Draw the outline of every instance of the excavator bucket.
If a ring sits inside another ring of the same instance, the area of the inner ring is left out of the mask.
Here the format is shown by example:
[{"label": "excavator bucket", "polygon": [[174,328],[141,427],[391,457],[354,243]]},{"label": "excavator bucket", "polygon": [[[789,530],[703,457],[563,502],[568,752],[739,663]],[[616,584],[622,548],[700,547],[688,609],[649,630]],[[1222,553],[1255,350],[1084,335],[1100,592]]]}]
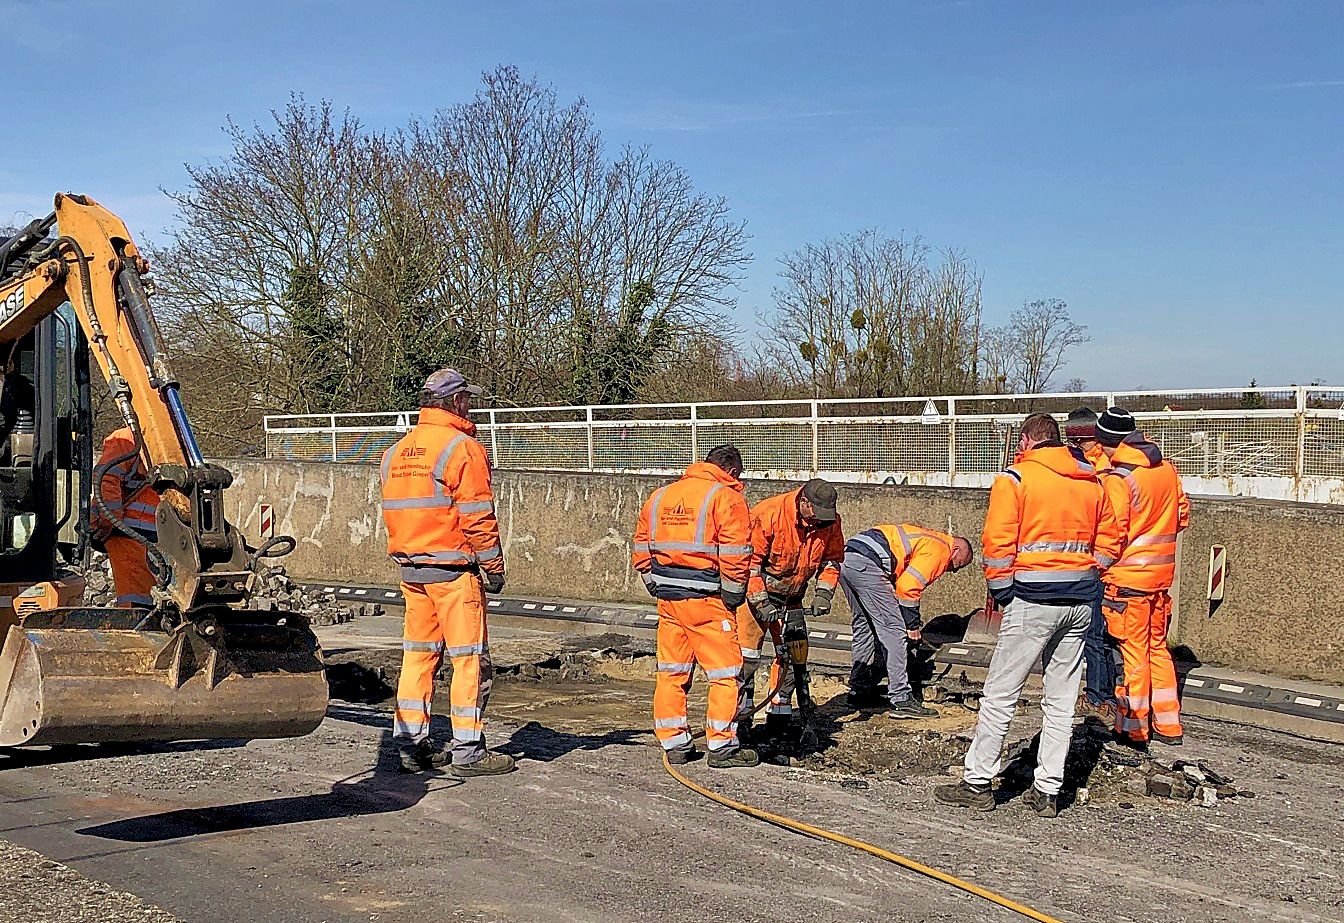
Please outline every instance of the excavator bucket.
[{"label": "excavator bucket", "polygon": [[247,621],[246,610],[222,610],[217,619],[187,622],[172,631],[146,630],[140,623],[148,613],[142,610],[78,608],[35,613],[10,627],[0,654],[0,746],[211,739],[246,739],[300,736],[312,732],[325,716],[328,694],[320,648],[308,626]]}]

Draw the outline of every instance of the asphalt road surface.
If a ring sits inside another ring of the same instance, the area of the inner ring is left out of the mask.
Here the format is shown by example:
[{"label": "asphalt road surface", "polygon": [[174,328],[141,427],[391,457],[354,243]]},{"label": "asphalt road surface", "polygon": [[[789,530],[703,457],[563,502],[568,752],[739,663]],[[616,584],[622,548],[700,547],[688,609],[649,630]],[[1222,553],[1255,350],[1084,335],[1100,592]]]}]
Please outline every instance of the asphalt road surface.
[{"label": "asphalt road surface", "polygon": [[[526,677],[500,678],[490,729],[493,744],[521,756],[521,770],[507,777],[460,782],[447,775],[409,776],[396,772],[385,708],[336,701],[319,731],[297,740],[158,746],[131,752],[102,747],[0,753],[0,838],[42,855],[0,850],[0,920],[43,918],[15,914],[24,901],[55,913],[60,900],[79,907],[81,890],[114,901],[92,920],[236,921],[630,921],[678,919],[829,923],[864,921],[1007,921],[1019,918],[947,887],[851,851],[764,825],[701,799],[665,776],[647,733],[647,680],[632,678],[553,685]],[[932,804],[929,789],[949,778],[880,770],[863,775],[779,765],[720,773],[695,764],[690,773],[730,795],[892,848],[1070,921],[1344,921],[1338,833],[1344,814],[1344,761],[1337,746],[1192,719],[1185,755],[1207,759],[1254,794],[1207,808],[1143,798],[1097,800],[1042,821],[1013,801],[984,816]],[[516,631],[514,661],[536,660],[556,640]],[[507,639],[496,644],[507,664]]]}]

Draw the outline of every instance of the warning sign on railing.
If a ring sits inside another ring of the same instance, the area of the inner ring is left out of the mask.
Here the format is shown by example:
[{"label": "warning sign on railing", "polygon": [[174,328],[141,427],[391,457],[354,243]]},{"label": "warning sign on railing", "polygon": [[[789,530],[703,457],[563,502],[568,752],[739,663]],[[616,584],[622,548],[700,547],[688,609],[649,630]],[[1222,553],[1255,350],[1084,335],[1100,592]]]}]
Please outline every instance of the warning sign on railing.
[{"label": "warning sign on railing", "polygon": [[942,419],[933,400],[930,399],[926,401],[921,417],[921,422],[926,425],[936,425],[942,422]]}]

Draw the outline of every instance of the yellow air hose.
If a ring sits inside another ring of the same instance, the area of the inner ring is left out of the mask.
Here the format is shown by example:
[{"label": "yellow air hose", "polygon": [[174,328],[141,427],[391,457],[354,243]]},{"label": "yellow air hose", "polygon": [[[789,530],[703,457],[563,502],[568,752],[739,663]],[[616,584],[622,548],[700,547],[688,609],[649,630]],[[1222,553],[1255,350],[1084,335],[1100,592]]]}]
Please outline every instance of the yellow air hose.
[{"label": "yellow air hose", "polygon": [[[665,751],[662,758],[664,768],[673,779],[692,791],[712,801],[759,820],[796,832],[850,847],[943,883],[1012,911],[1039,923],[1064,923],[1057,919],[984,888],[881,847],[782,815],[756,808],[713,791],[693,781],[673,767]],[[778,693],[778,683],[753,711],[754,716]]]}]

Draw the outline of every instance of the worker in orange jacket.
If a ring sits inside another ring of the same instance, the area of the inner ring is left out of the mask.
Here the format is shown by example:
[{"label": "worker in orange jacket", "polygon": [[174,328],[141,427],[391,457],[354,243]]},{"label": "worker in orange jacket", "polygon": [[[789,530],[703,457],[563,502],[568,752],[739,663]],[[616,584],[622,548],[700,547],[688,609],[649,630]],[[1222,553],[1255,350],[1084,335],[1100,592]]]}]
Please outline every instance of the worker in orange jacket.
[{"label": "worker in orange jacket", "polygon": [[1190,525],[1190,503],[1175,467],[1162,456],[1161,450],[1138,431],[1131,413],[1113,406],[1102,415],[1097,424],[1097,436],[1113,466],[1103,475],[1103,485],[1117,520],[1122,542],[1121,558],[1105,573],[1103,606],[1110,634],[1118,639],[1125,673],[1118,687],[1119,712],[1115,727],[1122,739],[1142,747],[1150,738],[1177,746],[1183,741],[1176,671],[1167,643],[1167,630],[1171,616],[1170,588],[1174,580],[1178,535]]},{"label": "worker in orange jacket", "polygon": [[[124,426],[114,431],[104,440],[97,468],[103,472],[98,485],[98,497],[91,505],[90,525],[93,542],[105,551],[111,564],[117,607],[153,607],[151,591],[158,581],[150,566],[147,544],[157,542],[156,512],[161,497],[150,485],[150,478],[131,429]],[[130,536],[113,525],[114,521],[133,531],[139,539]]]},{"label": "worker in orange jacket", "polygon": [[[485,593],[499,593],[505,585],[505,566],[494,507],[490,464],[484,447],[474,438],[475,426],[469,419],[471,400],[482,389],[467,383],[461,373],[449,368],[430,374],[421,391],[418,423],[382,456],[382,513],[388,536],[388,554],[398,564],[405,603],[402,667],[393,727],[404,771],[422,771],[451,763],[451,773],[460,777],[502,774],[514,769],[513,757],[485,749],[484,715],[493,676],[485,611]],[[434,676],[446,652],[453,666],[450,690],[451,750],[430,737]]]},{"label": "worker in orange jacket", "polygon": [[907,523],[898,525],[879,525],[855,535],[845,544],[840,583],[850,607],[852,619],[852,664],[847,701],[851,707],[863,707],[876,702],[879,677],[884,671],[888,682],[889,717],[898,718],[934,717],[938,714],[915,698],[908,677],[909,642],[918,642],[922,636],[921,602],[924,589],[948,571],[958,571],[974,559],[968,540]]},{"label": "worker in orange jacket", "polygon": [[1065,435],[1067,442],[1081,450],[1087,462],[1092,465],[1098,475],[1110,467],[1110,463],[1101,444],[1098,440],[1096,430],[1098,415],[1085,405],[1069,413],[1065,423]]},{"label": "worker in orange jacket", "polygon": [[[1116,685],[1115,641],[1108,638],[1100,589],[1094,603],[1085,645],[1085,675],[1084,690],[1077,703],[1077,713],[1089,717],[1094,717],[1107,726],[1114,724],[1118,711],[1115,689]],[[1065,424],[1065,436],[1068,443],[1080,450],[1099,475],[1110,468],[1110,463],[1096,435],[1097,414],[1088,407],[1080,407],[1069,414]]]},{"label": "worker in orange jacket", "polygon": [[769,630],[777,655],[772,663],[768,689],[777,690],[765,707],[767,726],[777,726],[791,720],[794,674],[779,658],[784,650],[780,639],[785,612],[801,609],[811,580],[817,580],[812,596],[812,613],[821,619],[830,612],[844,554],[844,542],[835,487],[819,477],[794,490],[765,499],[751,509],[753,557],[746,604],[737,610],[737,632],[744,664],[738,703],[738,730],[741,737],[751,727],[754,704],[754,677],[760,663],[765,634]]},{"label": "worker in orange jacket", "polygon": [[1085,640],[1102,570],[1112,565],[1119,555],[1119,535],[1115,516],[1094,471],[1078,450],[1063,443],[1058,422],[1047,414],[1034,414],[1024,421],[1021,431],[1022,458],[994,479],[981,544],[989,592],[1003,609],[1001,626],[984,687],[975,735],[966,756],[962,782],[934,789],[940,802],[987,811],[996,806],[990,783],[1002,768],[1003,744],[1027,679],[1038,658],[1043,664],[1042,720],[1034,784],[1023,800],[1041,816],[1055,817],[1082,673]]},{"label": "worker in orange jacket", "polygon": [[657,669],[653,708],[655,734],[671,763],[685,763],[696,757],[687,712],[687,697],[697,663],[703,668],[709,683],[705,730],[710,766],[716,769],[758,765],[757,752],[740,746],[736,721],[738,691],[743,662],[737,635],[736,612],[745,602],[752,558],[750,514],[740,477],[743,467],[740,451],[730,444],[713,447],[704,461],[690,465],[681,479],[653,492],[641,510],[633,541],[632,564],[658,602]]}]

